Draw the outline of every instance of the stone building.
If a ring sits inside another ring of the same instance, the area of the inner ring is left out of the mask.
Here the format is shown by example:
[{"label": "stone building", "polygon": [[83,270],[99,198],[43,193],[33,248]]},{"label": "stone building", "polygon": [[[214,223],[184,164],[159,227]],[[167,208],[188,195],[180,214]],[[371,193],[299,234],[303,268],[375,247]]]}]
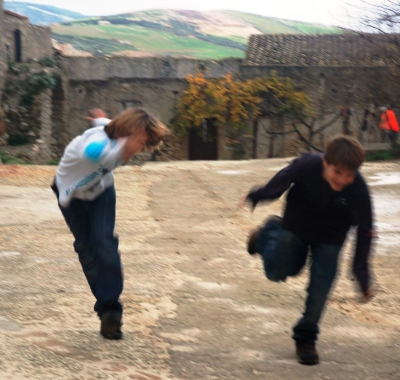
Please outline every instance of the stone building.
[{"label": "stone building", "polygon": [[[313,112],[304,125],[287,118],[276,118],[266,111],[256,119],[248,121],[249,133],[237,137],[234,147],[227,126],[215,126],[212,120],[205,120],[200,127],[201,133],[192,133],[186,137],[171,136],[160,159],[212,159],[261,158],[298,154],[310,146],[322,150],[326,140],[335,133],[345,130],[357,137],[366,108],[373,117],[369,119],[372,126],[377,115],[376,107],[390,103],[396,105],[400,103],[396,70],[392,70],[392,62],[397,52],[384,36],[348,34],[344,35],[255,35],[250,37],[245,59],[227,59],[219,61],[152,57],[141,58],[123,57],[67,57],[56,51],[57,69],[43,68],[38,72],[57,77],[57,85],[51,90],[44,90],[36,104],[38,126],[33,135],[41,153],[37,162],[43,162],[60,157],[67,142],[90,126],[84,118],[89,108],[98,107],[104,109],[111,118],[129,106],[143,107],[153,112],[167,125],[172,119],[178,99],[186,88],[185,76],[201,71],[210,77],[220,78],[230,72],[235,78],[242,79],[269,76],[273,69],[281,77],[289,77],[296,89],[305,92],[312,102]],[[0,12],[0,89],[4,89],[7,62],[34,62],[54,55],[50,29],[30,25],[27,18],[8,11]],[[4,116],[3,107],[18,115],[18,102],[9,95],[6,104],[0,104],[0,132]],[[28,70],[37,74],[38,68]],[[372,139],[377,137],[371,132]]]},{"label": "stone building", "polygon": [[53,49],[51,41],[51,29],[47,27],[37,26],[30,24],[28,18],[13,12],[7,10],[3,10],[3,44],[5,44],[5,57],[7,61],[20,62],[26,62],[32,60],[39,60],[44,58],[53,56]]},{"label": "stone building", "polygon": [[323,149],[327,139],[338,133],[347,132],[359,138],[361,126],[366,113],[371,128],[367,137],[371,143],[379,138],[378,124],[379,114],[378,107],[392,103],[397,112],[396,105],[400,104],[400,94],[398,88],[398,70],[393,59],[397,58],[395,46],[400,42],[399,34],[390,36],[373,34],[346,34],[344,35],[252,35],[249,40],[246,57],[240,68],[241,78],[250,78],[269,75],[273,69],[281,77],[289,77],[295,88],[306,93],[314,109],[314,116],[309,118],[309,128],[299,123],[294,128],[293,121],[277,120],[264,114],[254,125],[254,136],[253,157],[261,158],[296,154],[304,151],[307,145],[302,139],[308,139],[313,134],[312,146]]},{"label": "stone building", "polygon": [[[158,116],[166,125],[172,120],[176,103],[179,97],[186,88],[185,76],[189,74],[196,74],[198,69],[204,71],[211,77],[221,77],[230,72],[238,75],[241,61],[237,59],[229,59],[218,61],[203,61],[188,59],[147,57],[143,58],[117,57],[104,58],[94,57],[59,57],[58,61],[62,74],[59,84],[53,91],[53,109],[62,110],[63,117],[54,116],[53,135],[58,144],[58,151],[62,151],[65,144],[88,127],[88,123],[83,119],[89,108],[99,107],[105,110],[109,116],[114,116],[130,106],[143,107]],[[216,159],[230,159],[231,155],[226,148],[224,133],[224,129],[208,125],[208,129],[211,134],[208,139],[208,143],[203,143],[203,139],[196,135],[180,138],[172,136],[166,144],[168,148],[167,159],[189,159],[193,158]]]},{"label": "stone building", "polygon": [[[86,114],[88,108],[95,106],[103,108],[112,116],[129,106],[145,107],[158,115],[164,123],[169,123],[174,115],[174,107],[179,97],[186,88],[185,76],[201,70],[211,77],[221,77],[230,72],[237,78],[245,79],[270,75],[273,69],[281,77],[287,77],[291,79],[295,88],[306,93],[311,101],[315,115],[308,120],[309,126],[301,125],[293,126],[293,121],[285,118],[279,119],[264,114],[258,120],[249,120],[250,133],[238,138],[240,155],[230,143],[226,128],[214,126],[211,120],[205,120],[200,134],[192,134],[184,138],[175,138],[173,149],[169,150],[168,157],[172,159],[206,159],[261,158],[291,155],[303,152],[310,146],[323,150],[325,142],[333,135],[345,131],[358,137],[366,108],[370,113],[370,124],[374,127],[377,114],[376,107],[400,99],[391,65],[391,47],[382,35],[307,35],[255,35],[250,37],[245,60],[231,59],[216,61],[201,61],[188,59],[115,57],[109,58],[81,58],[63,57],[59,59],[62,75],[60,85],[53,92],[53,109],[62,109],[64,117],[54,116],[53,135],[58,144],[58,152],[74,136],[88,127],[82,116]],[[380,136],[373,128],[369,138],[373,140]]]},{"label": "stone building", "polygon": [[2,10],[3,8],[3,0],[0,0],[0,142],[2,141],[5,133],[5,116],[4,111],[2,105],[2,96],[7,66],[6,65],[4,43],[4,19]]},{"label": "stone building", "polygon": [[0,143],[4,139],[6,128],[13,128],[12,125],[6,125],[8,120],[7,109],[8,105],[4,104],[3,94],[5,89],[7,74],[8,76],[8,65],[39,61],[47,57],[53,57],[53,49],[51,39],[51,32],[50,28],[30,25],[28,18],[7,10],[3,10],[3,1],[0,0]]}]

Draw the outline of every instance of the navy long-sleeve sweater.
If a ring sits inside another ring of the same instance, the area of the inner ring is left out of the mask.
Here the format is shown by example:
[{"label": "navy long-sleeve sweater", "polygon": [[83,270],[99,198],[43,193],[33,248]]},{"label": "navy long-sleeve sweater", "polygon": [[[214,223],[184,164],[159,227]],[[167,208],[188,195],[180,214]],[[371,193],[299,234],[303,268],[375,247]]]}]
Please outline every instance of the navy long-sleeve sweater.
[{"label": "navy long-sleeve sweater", "polygon": [[283,220],[283,227],[297,235],[309,243],[330,244],[342,245],[351,226],[357,224],[357,239],[353,265],[353,271],[364,293],[370,286],[370,274],[369,261],[373,231],[373,215],[370,195],[366,184],[361,174],[357,172],[354,182],[339,192],[334,191],[323,177],[323,157],[318,154],[307,154],[296,159],[288,166],[280,171],[263,187],[249,193],[247,199],[255,207],[259,201],[277,199],[289,188]]}]

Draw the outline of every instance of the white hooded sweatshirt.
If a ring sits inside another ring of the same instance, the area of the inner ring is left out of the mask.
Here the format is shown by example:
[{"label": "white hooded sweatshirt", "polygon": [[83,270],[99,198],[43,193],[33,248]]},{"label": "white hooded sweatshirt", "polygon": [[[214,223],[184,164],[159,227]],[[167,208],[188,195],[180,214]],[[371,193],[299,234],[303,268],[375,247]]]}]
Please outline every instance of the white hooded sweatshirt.
[{"label": "white hooded sweatshirt", "polygon": [[104,130],[104,126],[110,122],[110,119],[104,118],[93,119],[93,128],[88,129],[81,135],[73,139],[66,147],[58,167],[55,180],[59,193],[59,202],[62,207],[67,207],[72,199],[93,200],[108,188],[114,185],[114,180],[112,171],[121,164],[121,159],[127,138],[121,139],[110,139]]}]

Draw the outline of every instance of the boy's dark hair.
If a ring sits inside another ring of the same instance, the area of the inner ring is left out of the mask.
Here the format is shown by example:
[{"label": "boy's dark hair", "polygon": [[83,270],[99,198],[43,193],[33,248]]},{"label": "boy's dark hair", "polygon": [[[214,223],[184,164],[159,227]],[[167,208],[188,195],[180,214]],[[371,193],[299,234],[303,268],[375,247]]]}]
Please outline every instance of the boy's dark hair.
[{"label": "boy's dark hair", "polygon": [[363,147],[359,141],[352,137],[343,135],[339,135],[332,139],[327,145],[324,156],[325,161],[330,165],[334,165],[346,170],[357,171],[364,161],[365,159],[365,151]]}]

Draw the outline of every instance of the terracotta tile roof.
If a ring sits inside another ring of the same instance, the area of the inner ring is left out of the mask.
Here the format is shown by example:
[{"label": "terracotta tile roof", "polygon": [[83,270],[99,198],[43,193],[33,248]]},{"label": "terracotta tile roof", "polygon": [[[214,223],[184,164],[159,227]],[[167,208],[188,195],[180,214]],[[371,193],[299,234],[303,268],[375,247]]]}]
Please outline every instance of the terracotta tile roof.
[{"label": "terracotta tile roof", "polygon": [[251,35],[249,39],[244,65],[253,66],[287,65],[304,66],[383,66],[391,62],[391,57],[395,43],[400,48],[400,34],[385,35],[381,34],[343,34],[321,35],[289,35],[278,34],[274,35]]}]

